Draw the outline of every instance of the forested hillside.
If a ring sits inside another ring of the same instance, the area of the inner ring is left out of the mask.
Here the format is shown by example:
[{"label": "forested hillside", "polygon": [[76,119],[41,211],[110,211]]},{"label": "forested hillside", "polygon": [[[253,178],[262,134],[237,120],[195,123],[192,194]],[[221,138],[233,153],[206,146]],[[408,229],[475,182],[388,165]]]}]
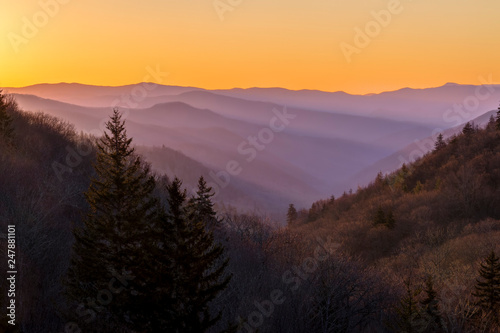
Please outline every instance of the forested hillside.
[{"label": "forested hillside", "polygon": [[[433,151],[409,165],[405,164],[395,172],[384,175],[380,173],[370,185],[339,197],[315,202],[309,210],[296,211],[293,207],[289,210],[288,219],[290,229],[302,235],[330,235],[341,245],[339,251],[350,257],[360,259],[365,266],[374,268],[385,276],[385,284],[405,288],[405,283],[410,283],[414,291],[424,286],[424,281],[431,277],[440,302],[443,322],[448,327],[446,331],[482,331],[472,322],[484,314],[476,307],[477,297],[473,297],[481,261],[492,252],[500,253],[500,108],[496,118],[492,116],[486,128],[479,128],[468,122],[460,134],[446,139],[439,135]],[[497,294],[500,286],[497,263],[496,284]],[[496,296],[497,307],[492,316],[498,318],[498,296]]]},{"label": "forested hillside", "polygon": [[[23,332],[29,332],[38,325],[42,328],[39,332],[57,332],[59,319],[57,315],[58,305],[63,303],[60,294],[62,289],[60,281],[67,268],[73,240],[72,231],[75,225],[79,223],[83,212],[87,207],[83,194],[89,185],[94,157],[90,139],[86,137],[78,136],[71,125],[48,115],[28,113],[19,110],[13,99],[1,95],[0,112],[1,135],[0,146],[0,221],[1,225],[0,252],[4,259],[0,264],[2,271],[7,271],[7,225],[16,225],[17,242],[16,261],[19,268],[16,297],[19,301],[17,313]],[[3,279],[0,283],[2,290],[7,290],[7,281]],[[2,293],[1,299],[3,308],[8,294]],[[1,323],[7,325],[4,312]]]},{"label": "forested hillside", "polygon": [[[72,126],[56,118],[22,111],[10,97],[0,94],[0,256],[7,258],[7,225],[16,225],[17,305],[16,326],[0,328],[9,332],[307,332],[497,332],[500,300],[500,207],[500,114],[484,130],[468,124],[461,135],[437,141],[435,151],[387,176],[380,174],[372,184],[353,193],[317,202],[308,210],[289,210],[289,224],[284,229],[265,218],[228,209],[214,209],[211,190],[201,177],[196,191],[185,188],[178,174],[158,174],[150,170],[147,158],[137,154],[118,111],[111,112],[104,137],[97,138],[76,133]],[[0,307],[7,308],[7,294],[0,295]],[[172,163],[165,168],[175,173],[179,167]],[[0,269],[7,272],[7,260],[1,260]],[[7,280],[1,280],[1,290],[8,290]],[[200,177],[184,170],[184,177]]]}]

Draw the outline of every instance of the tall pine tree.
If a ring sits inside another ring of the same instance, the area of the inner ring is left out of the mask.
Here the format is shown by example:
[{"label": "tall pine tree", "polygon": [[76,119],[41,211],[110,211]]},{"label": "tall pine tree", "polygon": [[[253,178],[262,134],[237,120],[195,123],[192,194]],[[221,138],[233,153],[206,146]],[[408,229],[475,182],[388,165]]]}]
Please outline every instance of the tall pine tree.
[{"label": "tall pine tree", "polygon": [[397,317],[395,323],[390,323],[389,326],[397,331],[397,332],[412,333],[420,332],[425,325],[422,319],[421,310],[417,299],[423,289],[420,287],[413,289],[410,279],[404,282],[405,288],[405,296],[401,299],[399,304],[396,308]]},{"label": "tall pine tree", "polygon": [[479,272],[480,278],[476,280],[475,291],[472,295],[478,298],[477,304],[483,313],[490,317],[499,325],[500,307],[500,259],[495,254],[493,250],[481,265]]},{"label": "tall pine tree", "polygon": [[287,213],[287,225],[289,226],[293,224],[297,219],[298,218],[298,214],[296,209],[294,206],[294,204],[290,204]]},{"label": "tall pine tree", "polygon": [[495,116],[491,115],[489,119],[488,123],[486,127],[489,130],[496,130],[496,120]]},{"label": "tall pine tree", "polygon": [[467,138],[475,132],[474,124],[469,122],[467,122],[464,127],[463,126],[462,132]]},{"label": "tall pine tree", "polygon": [[388,212],[386,215],[385,221],[385,225],[390,229],[394,229],[396,224],[396,219],[395,221],[393,210],[391,209],[390,208]]},{"label": "tall pine tree", "polygon": [[[131,143],[132,139],[128,138],[120,113],[115,109],[111,118],[106,125],[107,130],[98,143],[97,161],[95,165],[96,176],[92,179],[90,187],[85,194],[90,210],[85,218],[83,227],[75,229],[75,240],[71,261],[66,280],[66,296],[76,304],[84,302],[84,309],[79,309],[82,313],[86,310],[95,314],[85,319],[91,325],[96,316],[95,311],[105,320],[109,320],[134,327],[133,319],[137,316],[133,313],[137,299],[140,295],[139,289],[147,282],[147,270],[144,266],[148,257],[149,237],[153,231],[151,222],[158,218],[157,201],[153,196],[155,181],[148,168],[134,152]],[[117,289],[111,290],[114,294],[109,293],[111,282],[120,278],[128,290],[114,293]]]},{"label": "tall pine tree", "polygon": [[225,286],[226,282],[223,278],[226,262],[222,258],[222,248],[214,243],[212,233],[205,223],[216,216],[210,197],[210,189],[200,177],[198,194],[187,201],[186,191],[181,189],[181,181],[176,177],[172,183],[166,183],[166,189],[168,207],[159,209],[158,218],[152,228],[153,232],[149,238],[149,246],[146,245],[148,255],[144,261],[145,271],[141,279],[148,282],[137,285],[137,297],[130,312],[134,329],[141,332],[203,332],[215,324],[220,316],[210,311],[209,304]]},{"label": "tall pine tree", "polygon": [[443,135],[440,133],[437,138],[436,142],[435,143],[435,150],[439,150],[445,147],[446,145],[445,141],[444,140]]},{"label": "tall pine tree", "polygon": [[189,219],[193,220],[202,221],[207,226],[209,230],[217,229],[221,227],[220,225],[221,221],[217,218],[216,213],[214,209],[214,205],[211,199],[214,195],[212,188],[208,186],[203,176],[201,176],[198,181],[198,187],[197,191],[195,195],[189,199],[187,208],[188,210]]},{"label": "tall pine tree", "polygon": [[424,288],[425,298],[421,302],[423,309],[423,318],[425,322],[426,326],[425,332],[430,333],[438,333],[443,332],[443,326],[442,319],[439,308],[439,301],[437,295],[437,293],[434,289],[433,281],[430,275],[425,282],[425,290]]},{"label": "tall pine tree", "polygon": [[[174,314],[171,321],[164,328],[171,332],[205,332],[220,319],[221,313],[211,313],[209,305],[226,286],[230,280],[230,276],[225,273],[228,262],[224,257],[224,248],[214,241],[213,233],[207,229],[204,220],[195,218],[202,216],[202,210],[193,214],[189,212],[186,196],[186,191],[181,189],[182,183],[176,177],[173,182],[167,186],[169,210],[168,215],[168,221],[171,225],[171,240],[174,244],[170,254],[173,264],[173,285],[172,289],[174,302],[171,309]],[[200,193],[205,193],[204,186],[200,186]],[[206,208],[210,205],[200,205]],[[200,185],[204,182],[200,180]]]}]

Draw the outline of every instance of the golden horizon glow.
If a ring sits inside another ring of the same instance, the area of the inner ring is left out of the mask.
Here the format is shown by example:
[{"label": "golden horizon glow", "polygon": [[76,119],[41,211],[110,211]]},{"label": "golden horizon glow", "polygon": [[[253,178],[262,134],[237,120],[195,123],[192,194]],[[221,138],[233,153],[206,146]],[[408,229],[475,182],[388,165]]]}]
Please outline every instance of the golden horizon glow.
[{"label": "golden horizon glow", "polygon": [[[148,73],[146,67],[158,67],[169,74],[161,84],[217,89],[261,87],[278,87],[297,90],[343,91],[356,94],[375,93],[408,87],[415,88],[437,87],[449,82],[461,84],[481,84],[479,77],[491,76],[494,82],[499,82],[500,68],[497,64],[500,46],[497,42],[500,22],[495,16],[500,10],[500,2],[493,0],[464,1],[448,0],[400,0],[365,0],[357,2],[335,1],[275,0],[272,4],[265,0],[221,1],[219,3],[233,3],[232,11],[223,12],[223,22],[214,7],[214,0],[192,0],[188,2],[177,0],[151,0],[143,3],[127,0],[87,1],[63,0],[27,0],[10,4],[0,14],[0,87],[19,87],[42,83],[76,82],[84,84],[114,86],[142,82]],[[391,7],[394,11],[389,19],[377,24],[379,29],[370,31],[369,45],[355,44],[356,26],[364,31],[376,21],[372,13],[383,11],[391,13]],[[36,31],[27,36],[23,32],[26,20],[33,24],[35,18],[40,20]],[[343,43],[356,48],[357,52],[346,56],[341,49]],[[23,39],[17,46],[12,45],[13,35]]]}]

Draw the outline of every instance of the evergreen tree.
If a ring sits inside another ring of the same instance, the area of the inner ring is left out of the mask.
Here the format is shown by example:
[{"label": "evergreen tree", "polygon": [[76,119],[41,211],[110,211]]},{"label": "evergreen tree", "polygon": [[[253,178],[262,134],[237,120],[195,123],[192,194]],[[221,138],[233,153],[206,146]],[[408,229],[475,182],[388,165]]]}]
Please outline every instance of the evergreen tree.
[{"label": "evergreen tree", "polygon": [[380,170],[376,177],[375,182],[375,184],[382,184],[384,181],[384,177],[381,171]]},{"label": "evergreen tree", "polygon": [[[87,300],[86,307],[92,309],[90,303],[99,304],[93,308],[100,312],[105,309],[101,319],[106,320],[112,319],[116,322],[131,326],[136,315],[133,310],[138,308],[135,303],[140,296],[138,291],[142,285],[147,284],[151,271],[147,272],[143,265],[147,264],[149,239],[152,230],[150,222],[157,218],[157,200],[153,198],[152,193],[155,187],[155,181],[148,168],[139,157],[135,155],[119,112],[115,109],[111,118],[106,125],[107,131],[98,143],[97,161],[95,165],[96,176],[92,179],[90,187],[85,194],[90,210],[84,220],[84,227],[75,229],[75,241],[71,261],[66,280],[66,294],[71,301],[78,303]],[[122,292],[112,295],[112,301],[99,299],[101,290],[109,290],[110,281],[115,281],[120,274],[127,276],[125,283],[129,292]]]},{"label": "evergreen tree", "polygon": [[[376,176],[374,184],[378,191],[381,191],[388,183],[386,177],[385,178],[381,171]],[[358,185],[358,193],[360,188]]]},{"label": "evergreen tree", "polygon": [[133,316],[133,328],[139,331],[156,332],[162,332],[176,321],[176,317],[177,296],[175,288],[177,279],[175,272],[175,266],[176,264],[172,255],[176,247],[176,241],[173,237],[173,226],[168,217],[168,213],[164,210],[160,208],[156,222],[153,226],[151,235],[147,238],[149,243],[145,246],[147,253],[142,263],[144,267],[138,280],[145,282],[136,287],[136,296],[130,312]]},{"label": "evergreen tree", "polygon": [[453,145],[457,144],[458,140],[458,136],[455,134],[454,134],[450,137],[449,142],[452,146]]},{"label": "evergreen tree", "polygon": [[382,207],[380,206],[379,206],[376,212],[374,217],[373,224],[375,226],[381,225],[385,225],[386,223],[386,216],[384,211]]},{"label": "evergreen tree", "polygon": [[424,290],[425,294],[425,298],[421,302],[423,309],[423,317],[426,324],[426,328],[425,332],[432,333],[438,333],[443,331],[443,327],[442,320],[439,308],[439,302],[437,297],[437,293],[434,289],[432,277],[430,275],[425,283],[425,288]]},{"label": "evergreen tree", "polygon": [[478,298],[477,304],[484,314],[486,314],[492,318],[497,324],[499,323],[500,309],[500,259],[495,254],[493,250],[481,265],[479,272],[480,278],[476,280],[475,291],[472,295]]},{"label": "evergreen tree", "polygon": [[490,130],[496,130],[496,120],[494,116],[492,114],[490,117],[487,125],[486,128]]},{"label": "evergreen tree", "polygon": [[385,225],[390,229],[394,229],[396,224],[396,222],[393,213],[392,209],[390,209],[386,215],[385,220]]},{"label": "evergreen tree", "polygon": [[399,304],[396,309],[397,318],[395,323],[390,325],[392,328],[396,329],[397,332],[408,333],[420,332],[425,325],[422,321],[421,312],[417,299],[423,289],[419,287],[413,290],[410,279],[404,282],[405,286],[405,296],[401,300]]},{"label": "evergreen tree", "polygon": [[335,203],[335,196],[333,195],[332,194],[329,200],[330,205],[331,204]]},{"label": "evergreen tree", "polygon": [[318,202],[314,202],[308,212],[307,222],[309,222],[316,221],[320,216],[320,214],[322,210],[321,204]]},{"label": "evergreen tree", "polygon": [[188,215],[185,189],[181,190],[181,181],[175,177],[173,182],[167,186],[169,210],[168,215],[168,220],[172,227],[171,239],[175,244],[170,255],[174,264],[173,271],[173,288],[174,302],[171,309],[172,319],[163,329],[172,332],[205,332],[220,319],[221,313],[214,315],[210,312],[209,305],[226,286],[231,278],[224,273],[228,263],[228,259],[224,259],[224,248],[215,242],[212,232],[208,231],[203,220],[191,220]]},{"label": "evergreen tree", "polygon": [[418,180],[413,190],[413,193],[417,194],[421,192],[423,188],[423,185],[420,180]]},{"label": "evergreen tree", "polygon": [[436,142],[435,143],[435,149],[436,151],[441,149],[445,147],[446,145],[446,144],[443,138],[443,135],[440,133],[437,138]]},{"label": "evergreen tree", "polygon": [[375,226],[383,225],[390,229],[394,229],[396,224],[396,223],[392,209],[389,208],[387,212],[381,207],[383,206],[379,206],[373,218],[373,226],[377,227]]},{"label": "evergreen tree", "polygon": [[499,105],[498,110],[496,114],[496,128],[499,132],[500,130],[500,107]]},{"label": "evergreen tree", "polygon": [[469,136],[475,132],[474,125],[469,122],[468,121],[464,127],[463,126],[462,132],[465,136]]},{"label": "evergreen tree", "polygon": [[405,193],[409,191],[407,183],[407,179],[410,174],[411,174],[411,170],[407,167],[406,163],[403,163],[402,167],[400,169],[396,174],[395,181],[395,186],[402,189]]},{"label": "evergreen tree", "polygon": [[293,224],[297,219],[298,218],[298,214],[296,209],[293,204],[290,204],[288,209],[287,216],[287,225],[289,226]]},{"label": "evergreen tree", "polygon": [[202,175],[198,182],[198,189],[196,195],[189,199],[188,206],[188,213],[191,220],[203,221],[210,231],[219,228],[221,221],[216,217],[216,213],[213,207],[214,205],[211,199],[214,195],[212,192],[212,188],[207,186],[207,184]]},{"label": "evergreen tree", "polygon": [[12,119],[8,112],[8,102],[5,94],[3,94],[0,88],[0,136],[2,137],[2,141],[6,142],[9,146],[12,142],[14,135],[14,130],[12,126]]}]

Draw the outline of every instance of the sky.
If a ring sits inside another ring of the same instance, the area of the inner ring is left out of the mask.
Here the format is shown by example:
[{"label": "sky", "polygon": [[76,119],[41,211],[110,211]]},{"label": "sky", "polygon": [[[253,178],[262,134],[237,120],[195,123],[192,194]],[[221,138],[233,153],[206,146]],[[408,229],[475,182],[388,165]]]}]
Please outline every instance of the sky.
[{"label": "sky", "polygon": [[480,84],[480,77],[492,76],[495,83],[500,83],[499,55],[500,51],[500,1],[496,0],[22,0],[0,0],[0,87],[17,87],[40,83],[74,82],[99,85],[123,85],[145,81],[159,81],[149,74],[152,68],[167,74],[157,83],[215,89],[262,87],[281,87],[295,90],[312,89],[327,91],[344,91],[357,94],[374,93],[407,87],[420,88],[439,86],[449,82],[465,84]]}]

